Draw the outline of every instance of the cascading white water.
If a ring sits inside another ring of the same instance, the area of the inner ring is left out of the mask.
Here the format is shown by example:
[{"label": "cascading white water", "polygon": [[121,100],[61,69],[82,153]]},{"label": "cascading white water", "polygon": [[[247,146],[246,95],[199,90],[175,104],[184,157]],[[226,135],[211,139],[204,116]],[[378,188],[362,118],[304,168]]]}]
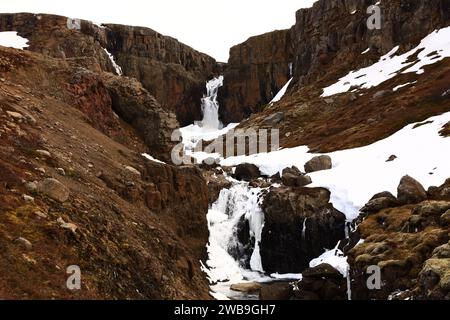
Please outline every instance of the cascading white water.
[{"label": "cascading white water", "polygon": [[201,123],[201,127],[208,129],[213,129],[217,130],[221,129],[222,125],[219,119],[219,104],[217,100],[218,91],[221,86],[223,86],[223,76],[220,76],[211,80],[206,84],[207,90],[207,94],[202,100],[202,105],[203,119]]}]

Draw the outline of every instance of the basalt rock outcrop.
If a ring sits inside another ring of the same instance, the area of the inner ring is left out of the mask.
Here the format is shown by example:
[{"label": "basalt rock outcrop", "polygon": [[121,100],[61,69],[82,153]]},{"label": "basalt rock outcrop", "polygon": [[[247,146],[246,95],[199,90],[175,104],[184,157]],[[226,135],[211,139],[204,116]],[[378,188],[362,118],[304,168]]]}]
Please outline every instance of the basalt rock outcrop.
[{"label": "basalt rock outcrop", "polygon": [[164,36],[148,28],[123,26],[119,25],[105,25],[107,32],[107,48],[115,56],[125,75],[138,79],[149,92],[161,103],[164,108],[175,112],[181,125],[185,126],[202,119],[200,100],[205,92],[205,82],[215,74],[220,73],[220,67],[214,59],[187,46],[170,37]]},{"label": "basalt rock outcrop", "polygon": [[103,49],[107,43],[106,34],[104,29],[86,20],[75,20],[71,22],[69,18],[55,15],[25,13],[7,14],[1,13],[0,16],[0,31],[17,31],[19,35],[28,39],[28,50],[40,53],[49,56],[67,61],[74,61],[78,64],[86,68],[97,72],[102,70],[112,72],[114,72],[114,68],[107,54]]},{"label": "basalt rock outcrop", "polygon": [[200,100],[205,91],[205,82],[215,74],[220,73],[223,67],[212,58],[191,48],[170,37],[164,36],[148,28],[117,25],[96,25],[89,21],[68,18],[54,15],[21,13],[17,14],[0,14],[0,31],[16,31],[22,36],[29,39],[29,45],[27,49],[67,61],[75,61],[86,68],[93,70],[97,72],[101,70],[116,73],[115,69],[105,49],[114,56],[124,75],[135,78],[157,99],[164,109],[174,112],[182,125],[187,125],[202,118]]},{"label": "basalt rock outcrop", "polygon": [[[380,57],[399,44],[401,53],[417,45],[423,37],[435,30],[450,25],[450,2],[446,0],[385,1],[380,4],[382,23],[382,28],[370,30],[367,26],[368,15],[367,8],[377,2],[366,0],[318,0],[311,7],[297,11],[295,24],[291,29],[253,37],[246,42],[235,47],[230,52],[230,58],[225,76],[225,83],[221,93],[221,117],[224,122],[239,122],[255,112],[266,111],[251,121],[253,128],[257,124],[262,127],[266,125],[262,119],[281,111],[285,113],[285,121],[276,125],[283,128],[282,141],[285,134],[300,140],[300,136],[313,132],[313,128],[301,128],[305,123],[315,123],[316,136],[324,137],[339,130],[349,129],[352,123],[342,114],[338,116],[334,112],[328,121],[332,121],[338,118],[343,120],[335,129],[323,124],[324,128],[319,134],[316,129],[323,126],[315,116],[324,116],[327,111],[343,104],[348,109],[357,105],[364,105],[368,102],[354,101],[359,98],[354,95],[341,96],[339,100],[329,99],[323,106],[310,100],[320,95],[323,88],[335,82],[350,71],[365,67],[378,61]],[[262,108],[290,78],[288,63],[292,63],[293,79],[288,89],[285,108]],[[305,137],[304,143],[312,144],[315,137]],[[379,114],[365,115],[365,119],[378,118]],[[298,145],[299,141],[294,142],[290,141],[290,145]],[[377,102],[375,109],[384,103]],[[323,147],[321,152],[328,152]],[[297,113],[299,118],[293,119]],[[449,89],[445,88],[440,94]],[[401,115],[394,118],[400,119]]]},{"label": "basalt rock outcrop", "polygon": [[[448,25],[450,21],[450,0],[437,0],[427,1],[423,0],[407,1],[400,0],[384,2],[380,4],[382,23],[381,29],[368,29],[367,20],[373,12],[367,13],[367,8],[377,2],[368,0],[319,0],[310,8],[297,10],[296,17],[296,22],[292,29],[293,34],[294,60],[294,82],[297,87],[310,83],[330,71],[329,67],[333,65],[348,68],[350,64],[352,70],[371,62],[379,56],[389,51],[396,45],[401,45],[405,51],[434,30]],[[359,61],[352,58],[369,48],[376,54]]]},{"label": "basalt rock outcrop", "polygon": [[263,269],[267,272],[290,273],[300,273],[309,266],[309,262],[323,253],[325,248],[333,249],[339,241],[345,238],[345,215],[334,208],[330,203],[330,191],[320,188],[292,188],[282,187],[280,188],[272,188],[265,198],[262,206],[265,216],[265,221],[260,248]]},{"label": "basalt rock outcrop", "polygon": [[103,76],[104,81],[111,98],[111,105],[113,110],[123,119],[133,127],[149,147],[153,155],[164,161],[170,162],[172,147],[176,144],[171,139],[172,134],[179,126],[175,114],[162,108],[156,99],[143,88],[140,82],[133,78],[119,77],[106,73]]},{"label": "basalt rock outcrop", "polygon": [[269,103],[278,92],[286,83],[291,76],[291,69],[293,56],[293,52],[291,34],[289,30],[279,30],[250,38],[245,42],[235,46],[230,49],[230,58],[224,74],[224,86],[219,90],[220,114],[221,120],[225,123],[238,122],[247,117],[252,113],[259,111],[259,107]]}]

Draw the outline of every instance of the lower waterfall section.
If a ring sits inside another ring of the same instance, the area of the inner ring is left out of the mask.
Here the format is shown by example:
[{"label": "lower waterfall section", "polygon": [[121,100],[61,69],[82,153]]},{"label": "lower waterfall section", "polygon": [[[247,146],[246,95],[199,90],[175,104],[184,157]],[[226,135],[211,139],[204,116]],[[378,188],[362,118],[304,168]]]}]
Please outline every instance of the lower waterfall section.
[{"label": "lower waterfall section", "polygon": [[[262,188],[250,188],[247,183],[234,181],[231,189],[222,189],[218,199],[209,210],[207,218],[210,234],[209,243],[207,247],[209,258],[204,269],[213,285],[211,289],[223,297],[218,298],[228,297],[232,295],[229,290],[230,284],[248,281],[267,281],[271,279],[263,274],[259,245],[264,221],[264,215],[260,207]],[[242,243],[244,238],[246,243]]]}]

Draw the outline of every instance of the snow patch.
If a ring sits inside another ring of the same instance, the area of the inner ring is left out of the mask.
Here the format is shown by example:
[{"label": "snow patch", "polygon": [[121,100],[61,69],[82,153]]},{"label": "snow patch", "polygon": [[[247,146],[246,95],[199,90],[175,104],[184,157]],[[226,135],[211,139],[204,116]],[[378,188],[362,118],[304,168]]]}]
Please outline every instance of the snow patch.
[{"label": "snow patch", "polygon": [[142,156],[148,160],[158,163],[162,164],[166,164],[166,163],[155,158],[146,153],[143,153]]},{"label": "snow patch", "polygon": [[281,100],[285,94],[289,86],[293,79],[292,77],[283,87],[272,100],[270,103],[271,104],[272,104]]},{"label": "snow patch", "polygon": [[[425,188],[441,185],[450,175],[450,138],[440,137],[439,132],[446,123],[450,121],[450,112],[437,116],[425,120],[433,122],[414,129],[415,124],[408,125],[388,138],[363,147],[333,152],[328,154],[333,159],[333,169],[311,173],[313,184],[309,187],[323,187],[331,190],[331,201],[336,209],[346,214],[348,220],[353,220],[359,215],[359,211],[370,199],[373,195],[383,190],[396,193],[398,184],[401,178],[407,174],[421,182]],[[296,166],[300,168],[313,157],[321,154],[310,154],[307,145],[293,148],[283,149],[274,152],[245,156],[233,157],[221,160],[220,165],[225,166],[235,166],[241,163],[252,163],[258,166],[263,175],[271,176],[288,167]],[[385,162],[393,154],[398,157],[394,162]]]},{"label": "snow patch", "polygon": [[394,93],[395,92],[402,88],[410,85],[413,84],[417,83],[417,81],[412,81],[414,82],[410,82],[400,85],[399,85],[393,88]]},{"label": "snow patch", "polygon": [[[367,89],[378,85],[396,76],[400,73],[409,73],[414,72],[421,75],[424,72],[423,67],[440,61],[450,56],[450,26],[433,32],[423,39],[417,47],[401,55],[395,55],[399,48],[398,46],[394,48],[388,53],[380,58],[378,62],[368,67],[356,71],[352,71],[331,86],[325,88],[321,97],[326,97],[341,93],[348,92],[351,88],[355,87]],[[417,53],[417,59],[413,61],[408,61]]]},{"label": "snow patch", "polygon": [[0,46],[9,47],[22,50],[25,48],[29,47],[28,42],[29,40],[18,35],[19,34],[15,31],[7,31],[3,32],[0,32]]},{"label": "snow patch", "polygon": [[340,272],[345,278],[348,277],[348,273],[349,267],[347,260],[342,251],[336,248],[335,249],[327,251],[317,258],[312,260],[310,263],[310,268],[313,268],[325,263],[330,265]]}]

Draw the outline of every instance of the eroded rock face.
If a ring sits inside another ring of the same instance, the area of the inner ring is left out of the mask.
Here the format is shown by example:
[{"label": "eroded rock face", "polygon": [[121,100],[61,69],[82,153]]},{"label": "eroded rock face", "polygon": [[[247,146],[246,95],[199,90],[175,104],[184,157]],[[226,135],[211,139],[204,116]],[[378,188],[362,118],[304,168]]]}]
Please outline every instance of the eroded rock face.
[{"label": "eroded rock face", "polygon": [[292,53],[292,47],[291,34],[289,30],[280,30],[253,37],[241,44],[235,46],[230,49],[230,58],[224,76],[224,87],[219,91],[220,111],[221,120],[225,123],[238,122],[247,117],[252,113],[257,111],[259,107],[269,103],[282,87],[286,84],[290,77],[290,64],[293,58]]},{"label": "eroded rock face", "polygon": [[[260,107],[270,102],[272,97],[290,78],[288,63],[293,63],[293,78],[287,93],[288,97],[305,86],[318,81],[323,82],[323,77],[329,73],[332,79],[325,80],[329,85],[350,71],[372,64],[397,45],[401,45],[400,50],[407,50],[414,46],[424,37],[435,30],[448,25],[450,21],[450,0],[385,1],[381,3],[382,30],[368,30],[367,25],[368,15],[365,10],[375,2],[362,0],[319,0],[314,3],[312,7],[298,10],[294,26],[290,29],[253,37],[231,50],[228,68],[225,74],[225,84],[221,94],[221,119],[226,122],[239,122],[254,112],[261,110]],[[354,100],[357,98],[350,95],[346,99]],[[303,101],[294,104],[296,109]],[[327,99],[327,103],[333,104],[333,100]],[[370,48],[366,55],[360,54]]]},{"label": "eroded rock face", "polygon": [[[293,35],[294,57],[294,81],[300,86],[315,80],[326,72],[327,66],[353,64],[351,57],[354,53],[359,54],[368,48],[373,52],[385,53],[392,49],[397,43],[406,46],[419,40],[434,30],[447,25],[450,20],[450,4],[448,0],[393,1],[385,2],[380,5],[383,23],[381,30],[369,30],[366,25],[368,16],[366,12],[367,8],[374,3],[369,1],[357,0],[321,0],[314,3],[312,8],[300,9],[296,14],[296,22],[292,29]],[[354,64],[352,70],[358,69]]]},{"label": "eroded rock face", "polygon": [[188,125],[202,118],[200,101],[205,91],[205,82],[215,74],[220,72],[221,68],[214,59],[187,46],[170,37],[164,36],[155,31],[148,28],[117,25],[106,25],[108,49],[114,56],[121,67],[125,75],[138,79],[143,85],[161,104],[163,108],[174,112],[182,126]]},{"label": "eroded rock face", "polygon": [[28,39],[29,46],[27,50],[33,51],[56,58],[67,60],[72,60],[86,68],[97,72],[102,70],[112,72],[114,72],[114,68],[108,56],[102,47],[106,47],[106,35],[105,30],[88,21],[83,20],[79,20],[79,30],[68,28],[68,18],[62,16],[42,14],[20,13],[17,14],[0,14],[0,31],[17,31],[19,35]]},{"label": "eroded rock face", "polygon": [[182,125],[187,125],[202,119],[200,100],[205,92],[205,82],[214,75],[221,72],[223,66],[207,55],[199,52],[173,38],[162,35],[148,28],[133,27],[118,25],[109,25],[99,26],[84,20],[76,20],[70,26],[70,20],[66,17],[53,15],[20,13],[21,14],[0,14],[0,31],[17,31],[19,35],[29,39],[29,45],[27,49],[69,62],[73,61],[82,66],[95,72],[104,71],[117,73],[105,49],[112,54],[125,75],[139,80],[143,85],[161,104],[164,109],[174,112]]},{"label": "eroded rock face", "polygon": [[108,91],[111,97],[112,108],[118,115],[132,126],[143,139],[149,148],[153,156],[166,162],[170,161],[172,147],[176,144],[171,139],[171,135],[179,126],[176,116],[171,112],[163,109],[153,96],[149,94],[147,90],[142,87],[141,83],[134,79],[114,76],[106,73],[103,76]]},{"label": "eroded rock face", "polygon": [[345,237],[345,215],[335,209],[329,202],[331,193],[327,190],[320,188],[273,188],[265,197],[262,207],[265,214],[265,223],[262,235],[261,248],[261,254],[263,269],[267,272],[292,273],[300,273],[309,266],[309,262],[323,253],[325,248],[333,249],[339,241]]}]

